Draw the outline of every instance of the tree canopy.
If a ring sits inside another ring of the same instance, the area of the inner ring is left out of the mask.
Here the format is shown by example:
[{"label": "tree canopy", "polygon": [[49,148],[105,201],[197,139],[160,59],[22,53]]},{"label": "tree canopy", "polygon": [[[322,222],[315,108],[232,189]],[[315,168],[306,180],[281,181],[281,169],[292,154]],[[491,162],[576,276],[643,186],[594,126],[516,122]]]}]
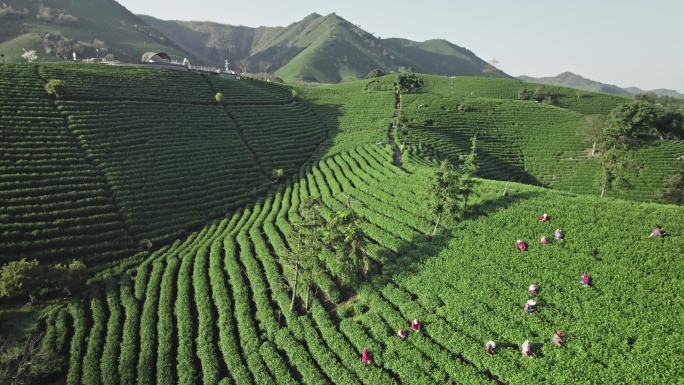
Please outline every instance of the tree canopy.
[{"label": "tree canopy", "polygon": [[592,144],[592,150],[591,155],[595,155],[597,146],[604,136],[604,131],[606,123],[606,118],[604,115],[596,114],[586,116],[584,121],[581,125],[577,127],[576,134],[584,138],[585,141]]},{"label": "tree canopy", "polygon": [[656,118],[656,111],[653,105],[639,100],[635,100],[620,104],[613,109],[609,114],[607,120],[607,125],[605,133],[608,137],[616,138],[621,136],[632,137],[638,134],[650,132],[654,126]]}]

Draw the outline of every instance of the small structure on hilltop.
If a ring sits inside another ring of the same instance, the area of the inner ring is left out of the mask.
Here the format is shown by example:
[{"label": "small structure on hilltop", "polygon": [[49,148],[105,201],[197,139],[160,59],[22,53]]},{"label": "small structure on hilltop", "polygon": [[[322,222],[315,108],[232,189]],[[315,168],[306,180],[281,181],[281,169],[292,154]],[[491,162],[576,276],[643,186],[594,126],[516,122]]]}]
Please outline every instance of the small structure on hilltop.
[{"label": "small structure on hilltop", "polygon": [[167,53],[161,52],[147,52],[143,54],[142,58],[142,62],[147,63],[156,61],[153,59],[156,57],[167,63],[171,63],[171,58]]}]

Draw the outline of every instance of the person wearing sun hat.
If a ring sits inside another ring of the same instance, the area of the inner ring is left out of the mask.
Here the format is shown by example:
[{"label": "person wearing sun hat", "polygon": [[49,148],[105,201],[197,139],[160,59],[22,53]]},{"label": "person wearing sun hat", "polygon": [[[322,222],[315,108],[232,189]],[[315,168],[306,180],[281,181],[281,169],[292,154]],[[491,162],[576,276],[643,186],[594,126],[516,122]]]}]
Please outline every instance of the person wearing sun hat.
[{"label": "person wearing sun hat", "polygon": [[531,284],[528,289],[528,293],[531,295],[537,295],[538,291],[536,285],[532,284]]},{"label": "person wearing sun hat", "polygon": [[516,247],[521,251],[526,251],[527,247],[527,246],[522,240],[518,239],[516,243]]},{"label": "person wearing sun hat", "polygon": [[536,309],[536,305],[537,305],[536,301],[532,299],[531,299],[526,302],[524,309],[526,313],[533,313],[537,311]]},{"label": "person wearing sun hat", "polygon": [[561,331],[557,331],[554,335],[551,340],[551,343],[557,346],[560,346],[564,344],[566,340],[566,338],[565,334]]},{"label": "person wearing sun hat", "polygon": [[490,356],[492,356],[493,355],[496,348],[496,345],[494,341],[490,341],[486,343],[484,348],[485,348],[486,353]]},{"label": "person wearing sun hat", "polygon": [[532,349],[531,344],[529,340],[525,340],[523,344],[521,349],[522,351],[522,356],[523,358],[527,357],[531,357],[533,353],[532,354]]}]

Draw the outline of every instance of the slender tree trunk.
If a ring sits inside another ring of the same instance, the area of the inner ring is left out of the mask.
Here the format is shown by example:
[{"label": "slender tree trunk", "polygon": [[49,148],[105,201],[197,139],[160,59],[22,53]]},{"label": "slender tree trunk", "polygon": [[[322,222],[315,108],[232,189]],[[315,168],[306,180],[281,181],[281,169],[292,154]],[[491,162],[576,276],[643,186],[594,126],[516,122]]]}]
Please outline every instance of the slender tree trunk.
[{"label": "slender tree trunk", "polygon": [[461,220],[462,222],[465,218],[467,210],[469,194],[465,194],[464,197],[464,202],[463,209],[461,215]]},{"label": "slender tree trunk", "polygon": [[293,287],[292,292],[292,297],[291,302],[290,311],[293,311],[296,297],[299,268],[299,264],[297,263],[296,262],[295,269],[295,274]]},{"label": "slender tree trunk", "polygon": [[308,310],[309,299],[310,291],[310,286],[307,286],[307,289],[305,303],[305,310],[309,311]]},{"label": "slender tree trunk", "polygon": [[596,150],[597,142],[593,142],[591,155],[594,156],[596,154]]},{"label": "slender tree trunk", "polygon": [[605,188],[602,188],[601,195],[601,197],[604,197],[605,193],[606,189],[605,191]]},{"label": "slender tree trunk", "polygon": [[440,223],[441,218],[442,214],[440,213],[437,218],[435,226],[432,232],[432,236],[434,236],[435,235],[437,230]]}]

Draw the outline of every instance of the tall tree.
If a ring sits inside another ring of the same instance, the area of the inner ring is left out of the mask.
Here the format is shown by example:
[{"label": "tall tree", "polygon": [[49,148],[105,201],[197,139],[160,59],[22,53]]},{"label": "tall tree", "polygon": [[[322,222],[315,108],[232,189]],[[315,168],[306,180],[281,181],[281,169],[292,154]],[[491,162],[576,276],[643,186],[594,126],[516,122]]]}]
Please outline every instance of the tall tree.
[{"label": "tall tree", "polygon": [[586,116],[584,121],[581,125],[577,127],[576,134],[584,138],[586,142],[590,142],[592,146],[591,155],[595,156],[597,146],[604,137],[604,130],[606,123],[606,118],[604,115],[596,114],[592,115]]},{"label": "tall tree", "polygon": [[364,249],[367,237],[365,233],[361,228],[362,222],[361,218],[349,207],[338,212],[326,222],[323,238],[323,242],[328,252],[332,254],[333,258],[333,266],[330,266],[332,272],[345,284],[353,284],[358,283],[360,277],[366,277],[370,271],[370,260]]},{"label": "tall tree", "polygon": [[290,286],[292,293],[290,310],[294,310],[294,306],[298,293],[298,289],[302,286],[306,288],[307,295],[305,301],[305,307],[308,307],[308,295],[315,276],[321,269],[319,258],[322,248],[321,237],[324,224],[324,220],[319,212],[319,207],[321,203],[320,198],[309,197],[301,202],[299,211],[301,220],[297,221],[293,221],[293,232],[289,237],[290,250],[286,255],[281,258],[281,262],[284,266],[292,271],[292,279]]},{"label": "tall tree", "polygon": [[603,197],[607,191],[614,190],[623,190],[629,188],[630,185],[626,178],[625,172],[629,165],[626,156],[626,150],[617,147],[613,147],[601,152],[599,159],[601,169],[598,176],[598,184],[601,191],[601,197]]},{"label": "tall tree", "polygon": [[684,199],[684,161],[681,168],[679,172],[673,175],[668,176],[665,180],[666,184],[666,188],[661,192],[655,195],[659,198],[665,199],[673,203],[681,206]]},{"label": "tall tree", "polygon": [[4,296],[12,298],[17,296],[28,295],[31,303],[35,301],[37,292],[46,281],[45,270],[36,259],[29,261],[25,259],[9,262],[0,269],[0,296]]},{"label": "tall tree", "polygon": [[623,137],[632,138],[636,135],[642,133],[648,133],[653,129],[656,118],[656,111],[654,105],[641,101],[635,100],[620,104],[613,109],[608,115],[606,128],[604,132],[607,138],[618,139]]},{"label": "tall tree", "polygon": [[435,170],[430,180],[428,189],[429,189],[430,198],[428,201],[428,207],[432,213],[436,216],[435,225],[431,234],[434,237],[444,215],[454,215],[459,211],[458,202],[459,182],[458,173],[447,160],[441,162],[439,169]]},{"label": "tall tree", "polygon": [[477,170],[477,167],[475,161],[477,154],[477,137],[473,136],[471,139],[471,150],[469,154],[460,156],[460,158],[463,163],[460,167],[459,176],[458,197],[462,203],[461,220],[464,220],[467,211],[469,196],[473,193],[476,182],[474,178],[474,175]]}]

